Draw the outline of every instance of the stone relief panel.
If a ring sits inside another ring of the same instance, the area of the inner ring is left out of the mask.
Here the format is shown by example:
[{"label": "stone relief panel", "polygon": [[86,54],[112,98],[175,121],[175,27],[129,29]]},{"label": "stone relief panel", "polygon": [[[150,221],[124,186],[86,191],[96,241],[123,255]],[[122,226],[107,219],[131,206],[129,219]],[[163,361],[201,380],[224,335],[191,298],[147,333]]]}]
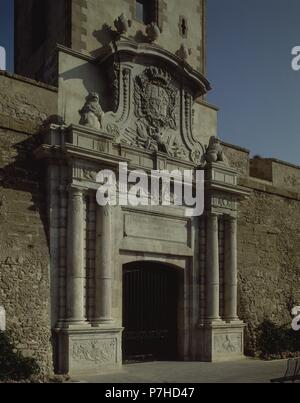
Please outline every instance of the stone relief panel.
[{"label": "stone relief panel", "polygon": [[196,140],[193,134],[193,97],[180,88],[181,84],[165,69],[153,66],[146,67],[126,63],[126,67],[119,63],[114,63],[115,77],[113,84],[114,111],[103,113],[99,100],[99,96],[95,93],[90,93],[83,107],[79,112],[81,117],[79,124],[107,133],[112,136],[115,144],[122,144],[154,153],[164,153],[168,157],[200,165],[205,163],[205,147]]},{"label": "stone relief panel", "polygon": [[243,348],[242,345],[242,335],[237,333],[238,334],[218,334],[214,336],[214,352],[219,354],[226,353],[242,353]]},{"label": "stone relief panel", "polygon": [[97,340],[82,340],[74,342],[72,350],[72,360],[79,362],[83,361],[103,365],[116,363],[117,355],[117,339],[99,339]]},{"label": "stone relief panel", "polygon": [[225,210],[236,211],[237,207],[237,203],[235,197],[229,194],[214,194],[212,197],[212,206],[216,208],[220,208]]}]

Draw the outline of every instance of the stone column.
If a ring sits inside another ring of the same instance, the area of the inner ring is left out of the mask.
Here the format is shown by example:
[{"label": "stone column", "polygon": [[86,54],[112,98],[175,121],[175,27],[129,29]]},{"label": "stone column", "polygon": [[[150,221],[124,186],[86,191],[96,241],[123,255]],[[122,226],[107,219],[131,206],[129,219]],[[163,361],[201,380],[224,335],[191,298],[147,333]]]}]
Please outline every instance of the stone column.
[{"label": "stone column", "polygon": [[207,254],[206,277],[206,319],[210,321],[220,320],[219,302],[220,298],[219,269],[219,249],[218,226],[218,215],[212,213],[207,216]]},{"label": "stone column", "polygon": [[98,325],[111,323],[113,321],[112,316],[112,275],[113,255],[112,251],[114,247],[113,243],[112,228],[112,206],[97,206],[97,227],[96,250],[96,279],[95,283],[96,287],[95,306],[95,324]]},{"label": "stone column", "polygon": [[226,221],[225,234],[225,321],[231,321],[238,320],[237,311],[237,286],[238,282],[237,261],[237,220],[235,217],[229,216]]},{"label": "stone column", "polygon": [[84,229],[83,225],[84,221],[83,210],[83,190],[79,188],[71,187],[69,191],[68,224],[68,248],[67,263],[68,267],[67,280],[67,321],[74,324],[80,324],[85,322],[84,301],[84,283],[85,279],[84,266]]}]

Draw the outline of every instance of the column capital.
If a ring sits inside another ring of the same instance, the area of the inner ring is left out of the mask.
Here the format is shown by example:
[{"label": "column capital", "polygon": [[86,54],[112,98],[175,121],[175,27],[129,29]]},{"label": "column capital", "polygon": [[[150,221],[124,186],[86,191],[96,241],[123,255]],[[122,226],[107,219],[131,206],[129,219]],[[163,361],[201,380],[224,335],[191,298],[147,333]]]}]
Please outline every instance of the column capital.
[{"label": "column capital", "polygon": [[223,214],[222,213],[214,212],[205,212],[204,215],[205,218],[208,219],[219,219],[217,218],[222,217]]},{"label": "column capital", "polygon": [[89,189],[88,187],[75,185],[73,184],[69,184],[66,190],[70,193],[71,193],[75,196],[83,196]]}]

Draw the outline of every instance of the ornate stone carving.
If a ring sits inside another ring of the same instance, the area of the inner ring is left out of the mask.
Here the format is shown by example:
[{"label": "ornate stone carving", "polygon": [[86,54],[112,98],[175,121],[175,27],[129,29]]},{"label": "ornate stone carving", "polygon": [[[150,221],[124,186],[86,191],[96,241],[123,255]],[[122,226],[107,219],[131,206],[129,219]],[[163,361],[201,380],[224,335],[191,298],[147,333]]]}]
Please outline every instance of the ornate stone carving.
[{"label": "ornate stone carving", "polygon": [[211,137],[210,140],[209,144],[206,150],[205,158],[208,163],[217,162],[222,162],[227,163],[226,158],[223,151],[220,140],[216,137]]},{"label": "ornate stone carving", "polygon": [[112,123],[109,123],[107,126],[107,130],[108,134],[112,135],[115,143],[118,143],[120,139],[120,133],[119,129],[117,125]]},{"label": "ornate stone carving", "polygon": [[180,159],[186,159],[188,155],[186,150],[183,146],[183,145],[179,143],[177,139],[176,139],[173,144],[173,145],[169,147],[168,152],[169,155],[175,158]]},{"label": "ornate stone carving", "polygon": [[166,152],[171,151],[168,144],[164,140],[162,130],[171,129],[175,130],[177,127],[177,118],[176,114],[177,104],[177,92],[171,83],[171,76],[167,73],[160,69],[155,67],[150,67],[144,71],[144,73],[136,78],[134,91],[135,101],[135,113],[138,119],[136,126],[137,136],[136,141],[136,145],[147,150]]},{"label": "ornate stone carving", "polygon": [[120,90],[120,82],[119,84],[120,76],[120,72],[121,70],[120,63],[118,60],[115,60],[114,64],[113,62],[113,72],[112,87],[112,91],[113,111],[116,112],[118,108],[119,104],[119,100],[120,96],[119,92]]},{"label": "ornate stone carving", "polygon": [[214,349],[215,353],[220,353],[218,354],[227,353],[241,353],[242,351],[242,338],[240,334],[232,334],[230,335],[226,334],[222,334],[220,335],[215,335],[214,338]]},{"label": "ornate stone carving", "polygon": [[176,54],[179,58],[183,60],[187,60],[190,55],[192,54],[192,50],[183,44],[182,44],[180,48],[176,53]]},{"label": "ornate stone carving", "polygon": [[195,149],[191,151],[190,156],[192,162],[194,162],[194,163],[199,165],[201,163],[203,154],[202,150],[198,149],[200,148],[195,148]]},{"label": "ornate stone carving", "polygon": [[72,358],[76,361],[88,361],[92,363],[104,364],[115,363],[116,361],[116,348],[117,344],[116,340],[94,340],[90,341],[79,341],[74,343],[72,351]]},{"label": "ornate stone carving", "polygon": [[214,195],[212,198],[212,202],[214,207],[219,207],[225,209],[232,210],[236,210],[236,202],[232,196],[228,195]]},{"label": "ornate stone carving", "polygon": [[204,161],[204,148],[201,143],[194,138],[193,131],[193,110],[192,108],[193,104],[193,100],[190,94],[185,92],[183,98],[183,110],[182,119],[184,120],[183,133],[184,140],[187,146],[190,151],[190,160],[197,165],[201,165]]},{"label": "ornate stone carving", "polygon": [[147,37],[150,43],[157,41],[161,33],[160,29],[156,23],[154,22],[150,23],[152,24],[147,25],[146,30]]},{"label": "ornate stone carving", "polygon": [[176,119],[176,98],[177,94],[175,89],[171,83],[171,76],[166,72],[156,67],[150,67],[144,71],[144,73],[136,78],[135,83],[135,91],[136,113],[137,117],[144,119],[153,127],[158,129],[169,128],[176,129],[177,125]]},{"label": "ornate stone carving", "polygon": [[121,116],[120,121],[124,121],[127,119],[130,108],[129,105],[130,83],[130,70],[126,68],[122,70],[123,90],[123,111]]},{"label": "ornate stone carving", "polygon": [[82,171],[82,175],[83,179],[85,179],[91,181],[96,181],[97,173],[96,171],[93,171],[89,169],[83,169]]},{"label": "ornate stone carving", "polygon": [[114,25],[117,31],[120,35],[123,35],[127,33],[131,25],[131,20],[127,20],[123,12],[114,22]]},{"label": "ornate stone carving", "polygon": [[86,102],[84,106],[79,112],[81,116],[80,124],[87,126],[94,129],[100,130],[102,127],[102,119],[104,114],[101,107],[99,103],[99,96],[98,94],[93,92],[88,95],[86,99]]}]

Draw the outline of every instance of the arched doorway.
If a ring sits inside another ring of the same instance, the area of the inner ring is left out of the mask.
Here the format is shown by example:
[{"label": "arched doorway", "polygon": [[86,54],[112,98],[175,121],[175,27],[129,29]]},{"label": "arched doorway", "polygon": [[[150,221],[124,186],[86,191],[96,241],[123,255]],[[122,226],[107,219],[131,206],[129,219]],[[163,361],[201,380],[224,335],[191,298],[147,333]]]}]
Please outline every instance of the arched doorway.
[{"label": "arched doorway", "polygon": [[177,353],[178,307],[179,281],[179,272],[173,267],[162,264],[150,262],[137,262],[124,265],[123,276],[123,325],[124,329],[123,338],[123,361],[130,361],[157,360],[169,360],[176,359]]}]

